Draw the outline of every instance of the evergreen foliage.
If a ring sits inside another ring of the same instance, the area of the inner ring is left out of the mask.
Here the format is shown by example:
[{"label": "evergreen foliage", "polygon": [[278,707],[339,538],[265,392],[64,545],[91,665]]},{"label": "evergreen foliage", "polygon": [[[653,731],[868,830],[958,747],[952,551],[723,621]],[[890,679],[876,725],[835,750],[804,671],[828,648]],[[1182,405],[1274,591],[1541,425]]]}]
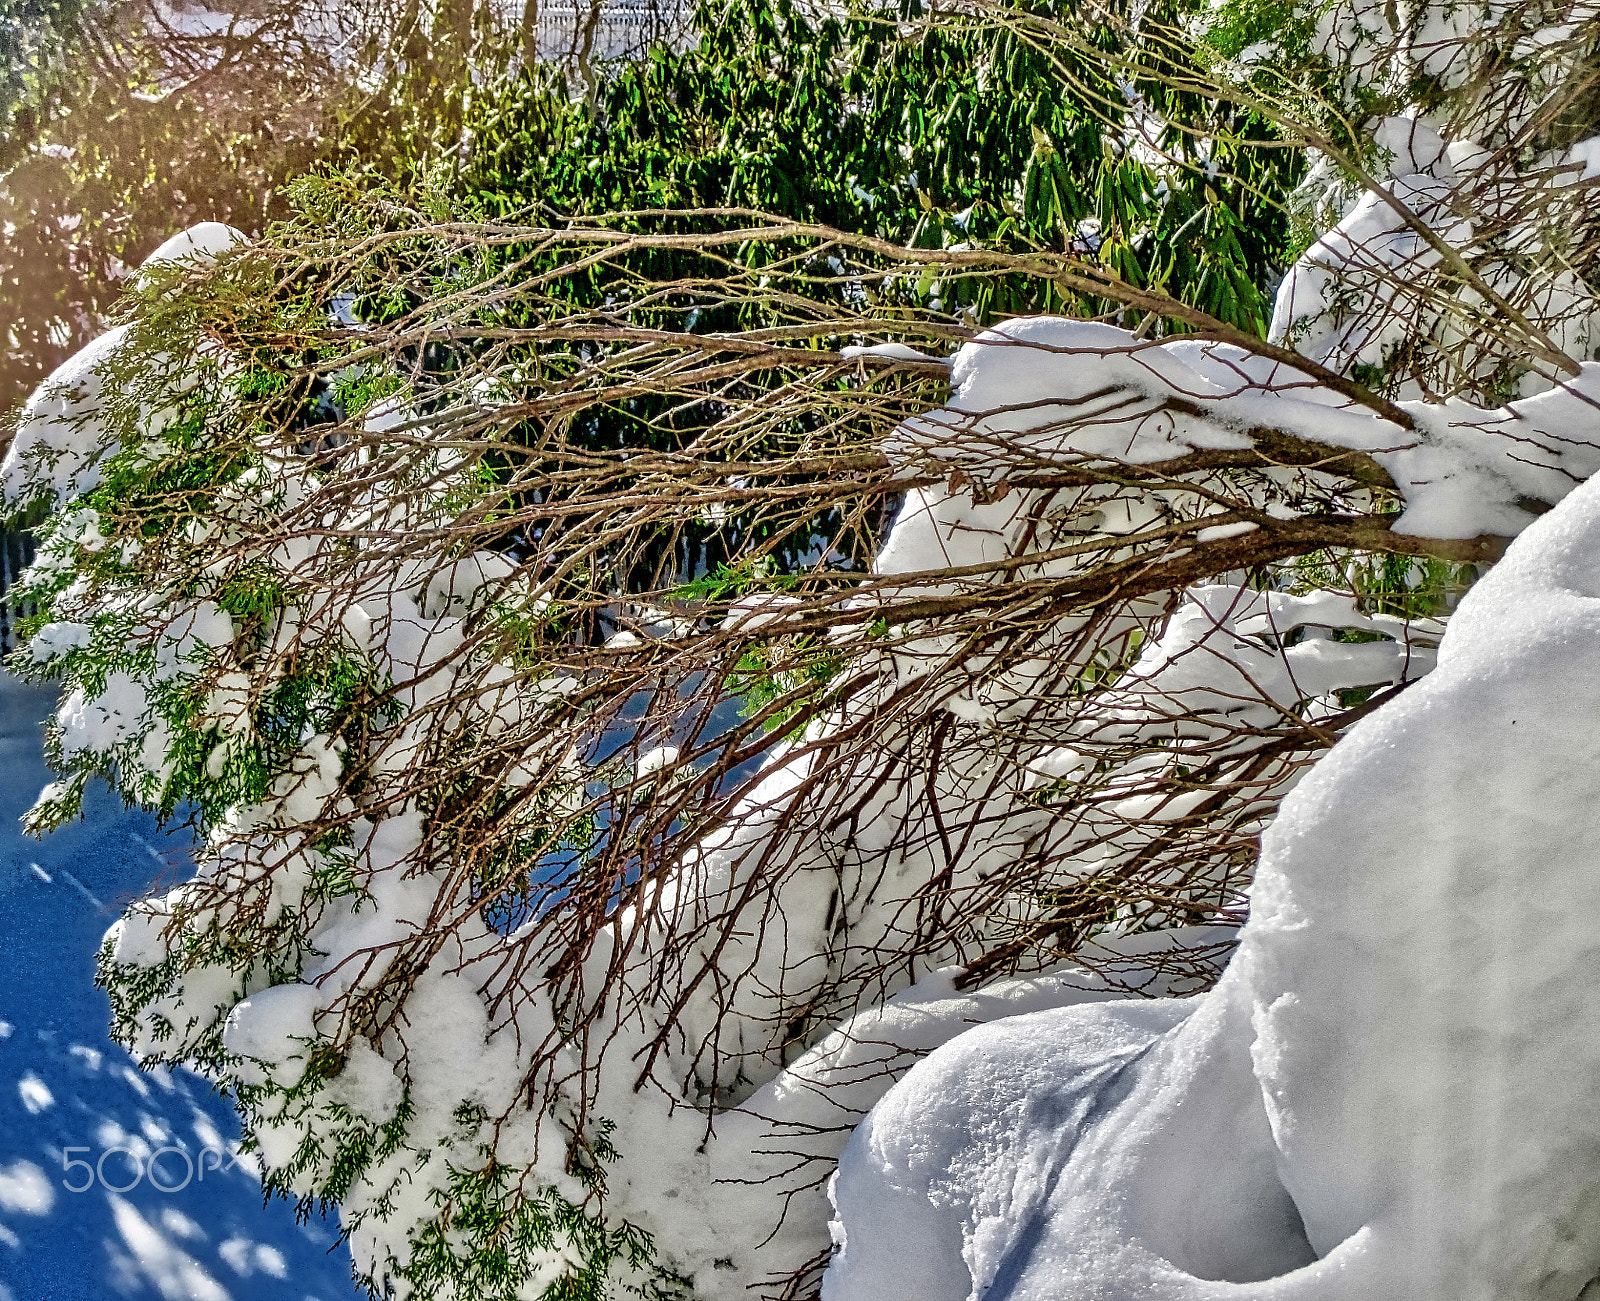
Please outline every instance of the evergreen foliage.
[{"label": "evergreen foliage", "polygon": [[[1087,255],[1135,288],[1157,287],[1229,324],[1259,335],[1269,313],[1264,287],[1285,266],[1289,229],[1281,200],[1297,180],[1303,156],[1282,148],[1272,120],[1212,96],[1186,91],[1166,33],[1192,15],[1178,5],[1088,11],[1087,50],[1044,44],[1016,27],[1004,9],[971,17],[931,12],[913,0],[897,13],[861,8],[822,12],[784,0],[711,0],[698,6],[688,49],[653,48],[644,59],[611,69],[590,98],[577,98],[558,69],[517,69],[475,93],[466,114],[472,151],[456,185],[497,217],[537,208],[574,215],[645,209],[751,208],[916,247],[1043,249]],[[1018,277],[917,284],[907,306],[979,325],[1024,312],[1120,313],[1124,303]]]}]

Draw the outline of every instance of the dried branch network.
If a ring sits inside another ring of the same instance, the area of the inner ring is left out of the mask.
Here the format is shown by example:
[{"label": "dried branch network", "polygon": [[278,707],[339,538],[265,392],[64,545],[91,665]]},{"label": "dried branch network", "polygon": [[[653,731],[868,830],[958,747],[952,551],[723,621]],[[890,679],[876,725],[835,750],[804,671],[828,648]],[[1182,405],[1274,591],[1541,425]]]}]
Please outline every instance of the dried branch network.
[{"label": "dried branch network", "polygon": [[[194,879],[132,907],[108,934],[102,964],[121,1033],[151,1059],[196,1063],[233,1088],[275,1190],[338,1202],[360,1276],[391,1296],[597,1295],[610,1285],[710,1295],[799,1294],[828,1245],[822,1184],[852,1125],[914,1057],[972,1023],[1063,1000],[1202,988],[1241,917],[1260,832],[1307,765],[1346,729],[1431,668],[1452,589],[1600,465],[1600,370],[1589,361],[1592,141],[1547,139],[1589,90],[1594,18],[1583,14],[1539,48],[1578,61],[1553,111],[1543,74],[1375,126],[1365,162],[1319,135],[1321,202],[1346,206],[1284,278],[1270,342],[1252,341],[1163,293],[1122,283],[1090,252],[917,249],[746,210],[613,214],[609,221],[483,222],[307,188],[304,218],[253,248],[209,225],[165,245],[139,275],[127,320],[57,372],[21,413],[3,471],[8,505],[48,509],[27,591],[42,607],[20,664],[65,685],[50,741],[61,775],[30,815],[39,829],[70,819],[91,777],[197,827]],[[909,284],[1005,276],[1038,279],[1147,318],[1142,329],[1057,316],[978,324],[910,307]],[[1360,36],[1338,65],[1353,85],[1393,74],[1380,19],[1364,9],[1326,38]],[[1504,44],[1502,30],[1439,36],[1471,72]],[[1432,28],[1390,37],[1432,69]],[[1258,76],[1212,87],[1243,100],[1268,95]]]}]

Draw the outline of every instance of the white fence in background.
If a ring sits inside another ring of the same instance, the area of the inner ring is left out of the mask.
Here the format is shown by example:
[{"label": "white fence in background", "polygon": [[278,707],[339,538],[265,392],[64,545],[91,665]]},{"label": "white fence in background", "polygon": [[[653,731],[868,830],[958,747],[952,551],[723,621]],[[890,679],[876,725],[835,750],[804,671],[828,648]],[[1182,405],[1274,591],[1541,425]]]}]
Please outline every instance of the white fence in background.
[{"label": "white fence in background", "polygon": [[541,57],[559,61],[581,56],[592,60],[639,54],[649,45],[660,42],[674,43],[688,24],[689,8],[672,0],[655,3],[628,3],[624,0],[539,3],[535,28]]}]

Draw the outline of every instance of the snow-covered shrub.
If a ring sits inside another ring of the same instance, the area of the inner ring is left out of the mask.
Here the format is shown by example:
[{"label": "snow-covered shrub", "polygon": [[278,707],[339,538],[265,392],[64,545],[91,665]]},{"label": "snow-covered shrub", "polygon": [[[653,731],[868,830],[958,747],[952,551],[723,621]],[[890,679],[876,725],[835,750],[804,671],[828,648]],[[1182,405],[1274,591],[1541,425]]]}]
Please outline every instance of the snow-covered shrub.
[{"label": "snow-covered shrub", "polygon": [[[1591,199],[1600,121],[1585,98],[1600,47],[1594,7],[1585,0],[1552,5],[1428,3],[1396,7],[1351,0],[1296,7],[1296,20],[1262,29],[1260,6],[1221,0],[1218,41],[1256,94],[1296,123],[1312,163],[1295,196],[1311,244],[1277,297],[1269,337],[1388,396],[1466,399],[1486,405],[1547,390],[1600,348],[1595,295],[1597,246]],[[1236,48],[1244,32],[1260,39],[1243,51]]]},{"label": "snow-covered shrub", "polygon": [[1371,1301],[1394,1297],[1488,1301],[1589,1297],[1600,1270],[1599,997],[1595,973],[1598,679],[1587,653],[1600,629],[1600,484],[1591,480],[1516,540],[1501,563],[1464,598],[1442,642],[1439,666],[1414,688],[1358,724],[1287,799],[1264,840],[1247,922],[1223,979],[1204,997],[1081,1005],[1017,1016],[960,1036],[916,1065],[853,1133],[832,1189],[840,1248],[821,1289],[828,1301],[904,1296],[951,1301],[977,1296],[1153,1297],[1169,1301]]},{"label": "snow-covered shrub", "polygon": [[[140,274],[126,321],[51,378],[20,416],[3,471],[7,504],[48,511],[25,594],[41,608],[17,666],[64,685],[50,746],[61,775],[31,814],[40,829],[70,817],[91,777],[197,827],[194,879],[133,906],[108,934],[101,967],[122,1035],[148,1058],[199,1065],[234,1092],[273,1190],[338,1205],[360,1277],[395,1297],[803,1294],[828,1256],[825,1181],[852,1128],[916,1059],[976,1023],[1071,1004],[1204,989],[1242,919],[1260,836],[1311,760],[1433,668],[1453,585],[1600,467],[1600,371],[1576,357],[1508,406],[1363,388],[1344,354],[1297,357],[1279,345],[1046,316],[963,329],[894,320],[894,286],[925,275],[1041,274],[1150,307],[1082,255],[888,248],[868,238],[725,212],[721,229],[634,213],[629,229],[471,221],[434,196],[424,211],[328,182],[303,188],[304,218],[253,249],[204,229]],[[1295,315],[1281,342],[1345,335],[1339,307],[1296,296],[1374,230],[1363,216],[1309,249],[1279,293]],[[1106,1053],[1151,1042],[1191,1006],[1104,1011]],[[696,335],[699,304],[792,314],[795,324]],[[851,1276],[852,1164],[841,1194],[847,1259],[830,1287],[882,1289],[880,1271]],[[678,260],[666,286],[636,272],[666,251]],[[1267,1273],[1299,1262],[1279,1241],[1256,1262]],[[856,1147],[890,1132],[891,1100]]]},{"label": "snow-covered shrub", "polygon": [[[1526,531],[1452,616],[1434,673],[1361,721],[1284,801],[1262,844],[1239,946],[1219,984],[1202,998],[1069,1006],[1009,1019],[958,1037],[910,1071],[855,1130],[831,1187],[836,1254],[821,1287],[828,1301],[895,1295],[940,1299],[1032,1296],[1440,1301],[1591,1297],[1600,1273],[1593,956],[1594,671],[1585,654],[1596,624],[1596,448],[1591,158],[1597,17],[1592,6],[1330,6],[1301,16],[1369,137],[1357,151],[1325,137],[1319,180],[1336,218],[1284,281],[1272,334],[1318,364],[1401,400],[1389,416],[1412,430],[1375,454],[1407,497],[1398,529],[1438,536],[1518,531],[1566,490],[1505,490],[1539,463],[1580,487]],[[1267,85],[1292,42],[1247,51]],[[1476,477],[1496,462],[1518,467],[1499,489]],[[1470,403],[1522,395],[1494,415]]]}]

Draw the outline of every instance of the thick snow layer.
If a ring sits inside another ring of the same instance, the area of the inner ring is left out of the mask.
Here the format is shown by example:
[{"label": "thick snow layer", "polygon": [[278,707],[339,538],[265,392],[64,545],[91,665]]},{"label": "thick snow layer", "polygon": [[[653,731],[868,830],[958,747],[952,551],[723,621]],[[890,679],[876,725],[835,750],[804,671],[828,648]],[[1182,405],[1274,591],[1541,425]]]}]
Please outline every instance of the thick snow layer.
[{"label": "thick snow layer", "polygon": [[[1443,180],[1415,171],[1395,176],[1385,184],[1386,193],[1366,191],[1349,214],[1321,238],[1291,272],[1276,299],[1270,337],[1292,343],[1298,351],[1333,370],[1343,371],[1358,361],[1376,365],[1414,328],[1418,306],[1416,287],[1441,262],[1442,254],[1407,221],[1409,213],[1455,249],[1467,246],[1474,239],[1474,225],[1454,213],[1452,188]],[[1355,297],[1360,310],[1339,310],[1338,304]],[[1427,134],[1436,143],[1439,137],[1421,127],[1413,127],[1414,134]],[[1441,144],[1427,153],[1438,160],[1444,151]],[[1363,292],[1352,296],[1351,285],[1358,282]]]},{"label": "thick snow layer", "polygon": [[1198,1000],[1103,1003],[1017,1016],[959,1036],[911,1070],[853,1134],[833,1185],[838,1251],[824,1282],[826,1301],[1032,1297],[1356,1301],[1571,1301],[1600,1270],[1600,947],[1593,924],[1600,902],[1592,849],[1600,838],[1600,678],[1583,652],[1600,638],[1600,482],[1592,482],[1532,526],[1460,605],[1432,675],[1358,725],[1288,798],[1266,838],[1239,949],[1218,987]]},{"label": "thick snow layer", "polygon": [[902,343],[891,342],[871,345],[851,345],[841,348],[840,355],[847,360],[872,357],[893,360],[940,363],[946,359],[932,356]]},{"label": "thick snow layer", "polygon": [[227,224],[212,221],[199,223],[170,237],[155,249],[141,265],[141,270],[167,263],[199,265],[208,264],[223,254],[248,243],[247,236]]},{"label": "thick snow layer", "polygon": [[[1407,506],[1395,530],[1424,537],[1512,536],[1600,467],[1600,363],[1585,362],[1576,377],[1494,411],[1459,401],[1398,403],[1416,426],[1408,430],[1280,365],[1261,361],[1230,345],[1147,341],[1102,323],[1043,317],[1008,322],[962,346],[952,364],[953,396],[945,408],[914,419],[898,432],[888,449],[899,461],[948,463],[987,483],[1095,457],[1137,465],[1179,458],[1193,451],[1249,447],[1252,428],[1276,430],[1333,448],[1367,452],[1391,476]],[[911,572],[995,557],[960,554],[908,533],[889,541],[879,561],[880,573]],[[1130,533],[1159,517],[1165,491],[1149,497],[1150,520],[1130,520],[1121,531]],[[997,517],[1019,509],[1003,499],[984,509]],[[906,513],[915,514],[920,498],[914,492]]]},{"label": "thick snow layer", "polygon": [[[99,482],[101,462],[117,450],[104,419],[103,385],[129,342],[129,328],[121,325],[102,334],[57,368],[35,391],[21,411],[14,434],[0,467],[0,501],[9,509],[43,498],[55,506],[88,492]],[[159,246],[140,267],[141,274],[160,268],[204,266],[247,240],[242,233],[221,223],[204,222],[176,234]],[[153,437],[160,433],[160,413],[154,413],[148,432]]]},{"label": "thick snow layer", "polygon": [[101,429],[95,418],[99,414],[104,366],[125,343],[128,331],[125,325],[106,332],[64,363],[32,395],[20,413],[15,432],[0,469],[6,507],[14,508],[47,490],[53,503],[64,502],[91,490],[99,481],[98,464],[109,451],[100,442]]},{"label": "thick snow layer", "polygon": [[[1192,976],[1170,974],[1163,959],[1203,955],[1220,964],[1230,950],[1235,932],[1229,927],[1197,927],[1125,938],[1087,947],[1082,956],[1093,968],[1072,964],[1038,976],[1005,980],[966,992],[955,989],[956,968],[933,973],[887,1001],[846,1021],[735,1110],[717,1118],[708,1154],[724,1224],[738,1224],[733,1242],[749,1236],[763,1244],[758,1259],[766,1275],[779,1277],[803,1269],[826,1241],[817,1230],[829,1218],[824,1182],[854,1126],[919,1058],[977,1026],[1048,1009],[1102,1004],[1137,993],[1152,999],[1191,991]],[[749,1197],[752,1188],[763,1194],[756,1202]]]}]

